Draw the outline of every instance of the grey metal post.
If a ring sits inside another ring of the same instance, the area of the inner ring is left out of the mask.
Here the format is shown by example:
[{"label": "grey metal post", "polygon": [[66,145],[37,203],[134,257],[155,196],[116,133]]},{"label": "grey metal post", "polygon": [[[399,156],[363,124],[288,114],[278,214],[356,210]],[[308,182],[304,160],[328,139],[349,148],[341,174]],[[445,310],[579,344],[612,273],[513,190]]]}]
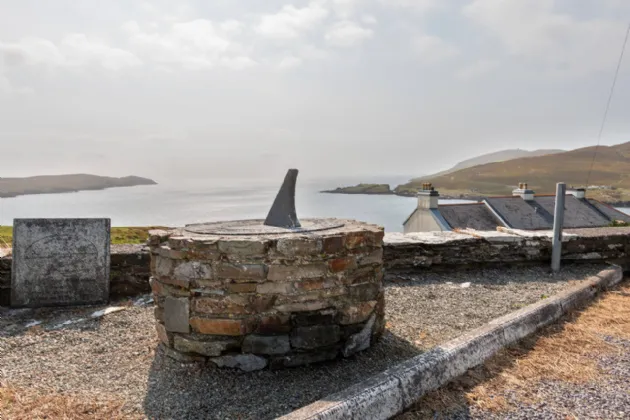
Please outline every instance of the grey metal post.
[{"label": "grey metal post", "polygon": [[556,196],[554,216],[553,234],[552,243],[552,270],[557,273],[560,270],[561,262],[562,238],[562,233],[564,218],[566,183],[557,183],[556,192]]}]

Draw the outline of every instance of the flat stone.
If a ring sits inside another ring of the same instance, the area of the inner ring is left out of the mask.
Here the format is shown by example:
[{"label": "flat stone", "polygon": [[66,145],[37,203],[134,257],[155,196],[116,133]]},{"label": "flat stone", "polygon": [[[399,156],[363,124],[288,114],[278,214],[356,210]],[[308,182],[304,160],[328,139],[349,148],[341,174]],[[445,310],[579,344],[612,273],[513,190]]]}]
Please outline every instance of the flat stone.
[{"label": "flat stone", "polygon": [[348,296],[354,300],[359,301],[368,301],[375,300],[378,296],[381,289],[382,285],[377,283],[367,283],[363,284],[359,284],[348,287]]},{"label": "flat stone", "polygon": [[218,248],[220,252],[225,254],[244,257],[251,256],[262,256],[266,254],[269,242],[268,241],[240,240],[220,240],[218,243]]},{"label": "flat stone", "polygon": [[248,372],[264,369],[268,363],[266,359],[252,354],[238,354],[236,355],[227,355],[210,359],[210,361],[220,367],[236,368]]},{"label": "flat stone", "polygon": [[167,277],[172,275],[173,265],[173,260],[159,256],[152,256],[155,260],[155,274],[159,277],[165,276]]},{"label": "flat stone", "polygon": [[313,311],[323,309],[331,306],[330,302],[322,301],[310,301],[306,302],[298,302],[281,304],[276,306],[275,309],[281,312],[289,313],[296,312],[309,311]]},{"label": "flat stone", "polygon": [[253,313],[253,309],[249,308],[246,301],[236,302],[229,297],[227,298],[201,297],[193,299],[193,311],[197,313],[218,315],[221,314],[246,314]]},{"label": "flat stone", "polygon": [[329,264],[331,272],[335,273],[348,270],[352,270],[357,268],[357,263],[356,258],[352,256],[347,257],[339,258],[329,261]]},{"label": "flat stone", "polygon": [[276,248],[278,252],[288,257],[305,256],[316,255],[322,252],[322,241],[317,238],[280,238],[277,243]]},{"label": "flat stone", "polygon": [[323,277],[328,273],[328,268],[326,264],[320,263],[318,264],[309,264],[293,266],[279,265],[270,265],[267,277],[268,280],[273,281],[288,281]]},{"label": "flat stone", "polygon": [[366,350],[370,347],[372,332],[373,327],[375,323],[376,316],[373,314],[360,332],[349,337],[342,351],[343,357],[348,357],[360,351]]},{"label": "flat stone", "polygon": [[375,300],[373,301],[365,302],[354,305],[350,305],[340,309],[340,319],[339,323],[343,325],[359,323],[366,321],[374,311],[376,306],[378,302]]},{"label": "flat stone", "polygon": [[196,363],[205,362],[206,358],[202,356],[197,356],[184,354],[177,351],[164,345],[165,344],[160,344],[161,349],[166,356],[174,360],[184,363]]},{"label": "flat stone", "polygon": [[245,337],[242,344],[242,351],[245,353],[249,353],[269,355],[280,355],[288,353],[291,349],[289,337],[288,335],[267,336],[251,334]]},{"label": "flat stone", "polygon": [[227,285],[227,289],[229,293],[255,293],[257,290],[258,283],[232,283]]},{"label": "flat stone", "polygon": [[110,219],[15,219],[13,231],[13,265],[11,281],[11,305],[15,307],[38,307],[106,303],[109,298],[110,274]]},{"label": "flat stone", "polygon": [[239,340],[227,340],[205,341],[195,340],[180,336],[175,336],[174,341],[174,346],[175,350],[186,353],[194,353],[210,357],[220,356],[225,351],[237,348],[239,344]]},{"label": "flat stone", "polygon": [[359,257],[358,261],[360,266],[373,265],[378,264],[382,264],[383,260],[383,248],[378,248],[367,255]]},{"label": "flat stone", "polygon": [[257,323],[256,329],[256,333],[263,334],[270,334],[285,333],[290,331],[291,329],[290,315],[286,314],[275,314],[271,315],[261,315]]},{"label": "flat stone", "polygon": [[218,267],[217,276],[221,279],[230,279],[236,282],[245,281],[243,282],[262,281],[266,278],[266,267],[261,264],[231,264],[223,263]]},{"label": "flat stone", "polygon": [[323,289],[329,289],[339,285],[335,278],[321,278],[317,279],[306,279],[294,282],[294,289],[299,292],[310,291],[315,291]]},{"label": "flat stone", "polygon": [[190,293],[189,290],[184,289],[171,285],[167,285],[156,279],[152,277],[149,281],[150,286],[152,291],[154,295],[166,297],[164,296],[188,297]]},{"label": "flat stone", "polygon": [[296,348],[305,349],[314,349],[327,346],[332,345],[338,342],[340,338],[340,327],[337,325],[315,325],[317,326],[299,327],[294,329],[291,333],[291,345]]},{"label": "flat stone", "polygon": [[336,254],[340,252],[345,250],[343,239],[342,235],[331,236],[322,238],[322,251],[327,254]]},{"label": "flat stone", "polygon": [[321,310],[315,311],[301,312],[295,313],[291,315],[291,321],[292,325],[297,326],[303,326],[322,325],[333,324],[336,320],[337,314],[337,310],[333,308],[328,308]]},{"label": "flat stone", "polygon": [[218,319],[208,318],[192,317],[190,320],[190,325],[198,332],[202,334],[222,335],[231,336],[239,336],[245,334],[245,328],[244,321],[239,319]]},{"label": "flat stone", "polygon": [[164,318],[165,326],[167,331],[183,333],[187,333],[190,331],[189,322],[189,302],[188,298],[176,298],[169,296],[167,296],[164,303]]},{"label": "flat stone", "polygon": [[195,261],[185,261],[177,265],[174,270],[174,276],[180,279],[190,281],[199,279],[208,280],[212,280],[212,267],[208,264],[202,263]]},{"label": "flat stone", "polygon": [[159,340],[166,345],[170,347],[172,347],[173,343],[173,339],[172,334],[168,333],[164,325],[158,322],[156,324],[156,329]]},{"label": "flat stone", "polygon": [[295,292],[295,288],[293,282],[267,282],[258,285],[256,289],[257,293],[264,294],[290,294]]}]

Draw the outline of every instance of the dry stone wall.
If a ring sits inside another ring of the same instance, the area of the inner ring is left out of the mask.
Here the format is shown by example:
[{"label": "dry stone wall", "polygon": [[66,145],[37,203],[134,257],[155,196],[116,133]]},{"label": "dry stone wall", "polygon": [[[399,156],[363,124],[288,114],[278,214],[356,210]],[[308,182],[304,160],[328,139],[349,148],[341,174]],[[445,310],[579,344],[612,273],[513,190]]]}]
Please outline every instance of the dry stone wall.
[{"label": "dry stone wall", "polygon": [[181,361],[208,360],[220,367],[234,367],[249,371],[258,369],[291,367],[351,355],[366,348],[381,335],[384,327],[384,313],[382,228],[348,220],[343,228],[298,235],[249,237],[230,236],[191,236],[184,231],[158,232],[151,237],[151,285],[156,303],[157,332],[166,354]]}]

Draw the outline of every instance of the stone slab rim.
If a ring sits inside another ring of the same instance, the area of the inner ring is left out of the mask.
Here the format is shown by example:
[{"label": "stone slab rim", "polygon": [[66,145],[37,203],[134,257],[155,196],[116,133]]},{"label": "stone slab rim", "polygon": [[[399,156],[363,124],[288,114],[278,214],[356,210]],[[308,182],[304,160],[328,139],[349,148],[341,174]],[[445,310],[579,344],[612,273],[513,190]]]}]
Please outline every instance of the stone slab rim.
[{"label": "stone slab rim", "polygon": [[195,234],[207,235],[224,236],[282,235],[310,233],[326,231],[340,228],[345,226],[344,222],[337,219],[313,218],[309,219],[301,219],[301,227],[287,228],[264,225],[264,219],[253,219],[217,222],[190,224],[184,226],[184,231]]}]

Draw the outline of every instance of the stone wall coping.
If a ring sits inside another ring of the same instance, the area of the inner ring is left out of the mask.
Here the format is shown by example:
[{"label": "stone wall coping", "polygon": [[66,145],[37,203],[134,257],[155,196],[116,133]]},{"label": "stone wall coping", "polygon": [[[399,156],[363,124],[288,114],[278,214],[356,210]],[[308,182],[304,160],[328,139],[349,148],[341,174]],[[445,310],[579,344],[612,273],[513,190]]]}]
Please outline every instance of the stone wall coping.
[{"label": "stone wall coping", "polygon": [[[147,245],[141,244],[114,244],[110,246],[110,255],[129,254],[148,254],[150,251]],[[9,249],[4,248],[0,250],[0,259],[4,259],[8,260],[12,259],[11,251],[10,247]]]},{"label": "stone wall coping", "polygon": [[440,387],[475,366],[480,365],[502,348],[518,341],[559,319],[571,310],[584,306],[594,299],[599,293],[620,282],[624,276],[621,267],[614,266],[604,270],[577,286],[502,317],[497,318],[480,327],[431,350],[375,375],[340,392],[329,396],[279,418],[281,420],[328,420],[366,418],[373,419],[388,419],[400,413],[412,405],[425,394]]}]

